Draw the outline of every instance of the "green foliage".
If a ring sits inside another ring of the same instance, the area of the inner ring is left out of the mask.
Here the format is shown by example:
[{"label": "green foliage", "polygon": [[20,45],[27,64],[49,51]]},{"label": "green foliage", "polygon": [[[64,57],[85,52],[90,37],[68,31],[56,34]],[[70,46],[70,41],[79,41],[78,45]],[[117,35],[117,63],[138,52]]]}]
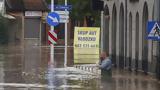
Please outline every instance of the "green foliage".
[{"label": "green foliage", "polygon": [[8,42],[8,38],[7,31],[8,33],[7,26],[7,22],[8,24],[7,19],[0,15],[0,44],[4,44]]},{"label": "green foliage", "polygon": [[[83,22],[84,18],[87,16],[92,16],[95,20],[96,27],[97,26],[101,25],[100,24],[100,13],[101,12],[92,10],[91,6],[92,0],[67,0],[68,2],[68,4],[72,5],[72,10],[70,12],[70,17],[73,21],[74,20],[78,21]],[[60,5],[64,5],[65,1],[66,0],[58,0],[58,4]],[[49,5],[51,2],[51,0],[46,0]]]},{"label": "green foliage", "polygon": [[92,0],[68,0],[69,4],[73,5],[72,6],[72,10],[70,16],[71,19],[81,21],[79,22],[83,22],[84,18],[87,16],[92,16],[95,20],[95,26],[99,26],[100,24],[100,13],[101,12],[92,10],[91,3],[92,5]]},{"label": "green foliage", "polygon": [[51,0],[46,0],[47,4],[50,4],[51,2]]},{"label": "green foliage", "polygon": [[71,18],[74,18],[78,20],[83,20],[85,16],[91,16],[96,17],[98,15],[97,12],[92,10],[91,5],[91,0],[69,0],[69,5],[70,3],[73,7],[72,8],[71,14]]}]

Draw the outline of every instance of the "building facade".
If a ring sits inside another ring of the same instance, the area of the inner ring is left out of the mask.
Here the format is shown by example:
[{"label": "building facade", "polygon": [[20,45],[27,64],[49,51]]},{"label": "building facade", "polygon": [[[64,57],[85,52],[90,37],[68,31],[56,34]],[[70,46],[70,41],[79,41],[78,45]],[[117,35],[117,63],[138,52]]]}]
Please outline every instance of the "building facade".
[{"label": "building facade", "polygon": [[48,9],[47,2],[46,4],[45,0],[5,0],[5,2],[6,14],[11,16],[15,18],[11,19],[9,19],[8,35],[9,40],[8,43],[11,44],[22,45],[22,46],[27,44],[36,45],[40,45],[44,42],[42,41],[47,41],[47,35],[46,37],[47,33],[46,28],[45,18],[48,13],[49,10]]},{"label": "building facade", "polygon": [[112,57],[113,62],[115,66],[124,69],[134,70],[138,71],[142,71],[146,73],[155,73],[156,71],[158,58],[157,57],[157,41],[149,40],[147,40],[147,23],[148,21],[152,21],[154,18],[154,4],[155,0],[103,0],[104,2],[104,9],[102,17],[103,23],[102,30],[101,34],[103,35],[102,42],[103,42],[102,49],[105,51],[109,52]]}]

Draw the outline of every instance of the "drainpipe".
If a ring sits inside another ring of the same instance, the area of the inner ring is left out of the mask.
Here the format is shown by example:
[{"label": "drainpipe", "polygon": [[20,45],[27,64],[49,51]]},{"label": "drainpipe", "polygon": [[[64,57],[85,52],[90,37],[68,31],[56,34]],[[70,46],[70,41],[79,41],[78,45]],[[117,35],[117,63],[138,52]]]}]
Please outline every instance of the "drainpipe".
[{"label": "drainpipe", "polygon": [[[157,60],[158,62],[158,78],[160,81],[160,41],[158,41],[158,53],[157,51],[158,56],[157,54],[158,58]],[[157,11],[158,15],[156,16],[158,16],[157,21],[160,21],[160,10],[159,12],[160,4],[160,0],[157,0]]]},{"label": "drainpipe", "polygon": [[[159,50],[157,54],[158,54],[159,58],[158,56],[158,60],[159,68],[158,66],[159,72],[158,70],[159,74],[158,72],[159,75],[158,78],[160,81],[160,40],[159,43],[159,49],[157,50]],[[157,14],[158,18],[158,21],[160,21],[160,10],[159,12],[160,4],[160,0],[156,0],[158,1],[158,9],[157,7],[158,11],[158,16]]]},{"label": "drainpipe", "polygon": [[[157,79],[159,79],[160,81],[160,41],[159,41],[155,44],[157,44],[157,48],[156,52],[157,56],[156,54],[157,58],[156,69],[156,75]],[[160,21],[160,10],[159,12],[160,4],[160,0],[155,0],[154,3],[154,21]]]},{"label": "drainpipe", "polygon": [[127,21],[127,13],[128,15],[127,8],[127,0],[125,0],[125,44],[124,44],[126,48],[125,49],[125,57],[124,68],[126,68],[127,64],[127,24],[128,26]]}]

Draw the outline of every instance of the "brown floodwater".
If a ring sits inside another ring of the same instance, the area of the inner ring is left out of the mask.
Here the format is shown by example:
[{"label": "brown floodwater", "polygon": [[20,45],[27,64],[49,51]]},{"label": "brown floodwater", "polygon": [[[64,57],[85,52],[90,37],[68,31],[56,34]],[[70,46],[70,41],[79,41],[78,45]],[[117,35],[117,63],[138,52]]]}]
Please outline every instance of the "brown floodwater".
[{"label": "brown floodwater", "polygon": [[73,53],[69,53],[68,60],[68,65],[71,68],[63,68],[64,62],[64,53],[63,48],[56,48],[55,53],[54,63],[53,64],[51,63],[50,54],[50,49],[49,47],[29,46],[19,47],[21,46],[0,46],[0,90],[160,90],[160,83],[153,77],[139,72],[139,73],[132,72],[125,70],[113,69],[112,72],[112,76],[107,76],[108,78],[107,79],[103,79],[100,77],[94,77],[82,71],[79,71],[74,68],[71,67],[73,64]]}]

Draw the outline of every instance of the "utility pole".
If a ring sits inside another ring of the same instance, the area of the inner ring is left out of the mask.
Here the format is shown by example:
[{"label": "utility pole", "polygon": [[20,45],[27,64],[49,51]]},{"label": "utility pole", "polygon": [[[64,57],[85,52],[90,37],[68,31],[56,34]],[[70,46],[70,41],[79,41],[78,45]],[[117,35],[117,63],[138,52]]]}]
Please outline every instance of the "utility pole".
[{"label": "utility pole", "polygon": [[[68,38],[67,33],[67,22],[65,22],[65,48],[64,61],[64,67],[67,67],[67,46],[68,48],[67,39],[68,39],[67,36]],[[51,52],[50,50],[51,54],[51,56],[50,54],[51,58],[51,63],[54,63],[54,46],[55,45],[51,44],[51,50],[50,48]],[[54,0],[51,0],[51,12],[54,12]],[[54,28],[55,27],[51,26],[51,29],[54,33]],[[65,6],[67,6],[67,0],[65,0]],[[67,12],[67,9],[64,10]]]}]

